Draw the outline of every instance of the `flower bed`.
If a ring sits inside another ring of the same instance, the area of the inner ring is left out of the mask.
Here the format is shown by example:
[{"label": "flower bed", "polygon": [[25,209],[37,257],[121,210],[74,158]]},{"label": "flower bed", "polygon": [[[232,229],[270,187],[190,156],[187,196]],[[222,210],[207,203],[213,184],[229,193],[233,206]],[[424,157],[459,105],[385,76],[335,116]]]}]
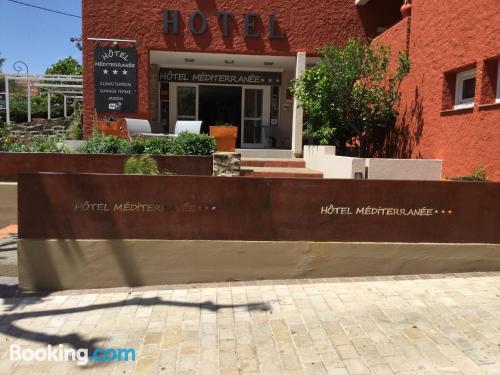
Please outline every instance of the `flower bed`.
[{"label": "flower bed", "polygon": [[29,136],[17,137],[13,136],[8,126],[0,128],[0,180],[15,181],[20,173],[52,172],[59,173],[98,173],[123,174],[125,162],[130,156],[139,154],[152,155],[157,160],[159,169],[171,173],[185,175],[213,175],[212,156],[216,148],[215,139],[206,134],[197,134],[183,133],[175,137],[140,137],[133,140],[123,139],[113,136],[109,136],[96,132],[79,150],[79,154],[69,154],[69,149],[65,144],[63,138],[55,136],[46,137],[42,136]]}]

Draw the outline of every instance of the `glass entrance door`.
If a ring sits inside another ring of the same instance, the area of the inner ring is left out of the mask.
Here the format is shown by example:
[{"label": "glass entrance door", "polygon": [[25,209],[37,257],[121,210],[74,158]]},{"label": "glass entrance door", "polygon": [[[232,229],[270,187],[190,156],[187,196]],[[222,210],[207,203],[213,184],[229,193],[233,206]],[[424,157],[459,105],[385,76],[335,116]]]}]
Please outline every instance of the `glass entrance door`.
[{"label": "glass entrance door", "polygon": [[242,105],[243,109],[242,114],[242,122],[241,141],[242,147],[252,148],[263,148],[265,137],[263,128],[269,126],[269,108],[268,103],[270,101],[265,99],[269,97],[269,88],[259,86],[257,87],[244,87],[243,90]]}]

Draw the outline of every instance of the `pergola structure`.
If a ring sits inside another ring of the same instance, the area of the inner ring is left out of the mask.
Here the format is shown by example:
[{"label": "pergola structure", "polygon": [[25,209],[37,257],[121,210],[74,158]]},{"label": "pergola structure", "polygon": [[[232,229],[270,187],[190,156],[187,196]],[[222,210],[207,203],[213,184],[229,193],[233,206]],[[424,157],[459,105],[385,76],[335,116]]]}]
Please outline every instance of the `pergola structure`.
[{"label": "pergola structure", "polygon": [[10,104],[9,81],[27,81],[28,113],[28,122],[32,122],[31,113],[31,87],[44,88],[47,92],[48,98],[47,107],[48,119],[51,120],[51,94],[61,94],[64,98],[64,117],[67,117],[67,100],[72,98],[74,106],[77,101],[83,101],[83,93],[82,76],[76,75],[31,75],[9,74],[4,74],[5,84],[5,99],[6,121],[10,123]]}]

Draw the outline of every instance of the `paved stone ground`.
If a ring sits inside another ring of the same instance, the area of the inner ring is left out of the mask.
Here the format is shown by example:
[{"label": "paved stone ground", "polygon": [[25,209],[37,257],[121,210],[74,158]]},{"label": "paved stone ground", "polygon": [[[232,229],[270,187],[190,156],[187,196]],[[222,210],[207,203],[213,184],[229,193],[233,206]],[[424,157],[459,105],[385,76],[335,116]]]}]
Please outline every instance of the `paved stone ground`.
[{"label": "paved stone ground", "polygon": [[[271,281],[168,286],[164,287],[61,292],[48,295],[15,295],[14,278],[0,278],[6,298],[2,299],[0,326],[0,374],[291,374],[464,374],[500,374],[500,273],[452,275],[433,275],[337,279]],[[13,362],[9,360],[9,346],[15,343],[27,348],[45,348],[48,343],[77,347],[102,348],[132,347],[137,350],[137,362],[104,363],[82,368],[73,363],[39,363]]]},{"label": "paved stone ground", "polygon": [[10,225],[0,229],[0,276],[17,276],[17,237],[18,225]]}]

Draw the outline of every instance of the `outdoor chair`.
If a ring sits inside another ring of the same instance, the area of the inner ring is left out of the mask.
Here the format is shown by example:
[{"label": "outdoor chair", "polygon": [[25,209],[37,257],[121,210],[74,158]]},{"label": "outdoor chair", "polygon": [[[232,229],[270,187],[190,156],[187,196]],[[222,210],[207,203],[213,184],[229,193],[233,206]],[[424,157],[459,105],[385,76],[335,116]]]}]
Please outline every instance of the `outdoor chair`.
[{"label": "outdoor chair", "polygon": [[199,134],[200,132],[202,121],[177,121],[175,128],[175,134],[153,133],[151,127],[151,125],[148,120],[140,119],[133,119],[125,118],[128,134],[131,139],[139,136],[148,137],[155,137],[159,136],[168,137],[175,137],[179,134],[183,132],[188,132],[190,133]]}]

